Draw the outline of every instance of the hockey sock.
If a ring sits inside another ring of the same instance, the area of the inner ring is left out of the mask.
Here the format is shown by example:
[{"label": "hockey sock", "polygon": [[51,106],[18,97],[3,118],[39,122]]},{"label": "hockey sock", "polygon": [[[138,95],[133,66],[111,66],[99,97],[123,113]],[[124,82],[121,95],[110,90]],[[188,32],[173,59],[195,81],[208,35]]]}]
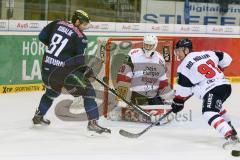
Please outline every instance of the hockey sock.
[{"label": "hockey sock", "polygon": [[203,113],[203,117],[207,120],[208,124],[216,129],[222,136],[226,137],[232,134],[233,132],[232,128],[229,125],[224,119],[224,118],[220,116],[218,112],[217,112],[208,111]]},{"label": "hockey sock", "polygon": [[222,108],[219,113],[219,114],[226,122],[230,122],[231,121],[230,117],[227,112],[227,110]]},{"label": "hockey sock", "polygon": [[40,102],[38,109],[40,111],[40,115],[45,115],[51,106],[53,102],[53,99],[52,99],[47,96],[45,95],[47,94],[44,94],[41,99]]},{"label": "hockey sock", "polygon": [[99,113],[98,109],[97,104],[94,98],[91,98],[83,97],[84,101],[84,107],[87,114],[89,120],[96,119],[100,118],[99,117]]}]

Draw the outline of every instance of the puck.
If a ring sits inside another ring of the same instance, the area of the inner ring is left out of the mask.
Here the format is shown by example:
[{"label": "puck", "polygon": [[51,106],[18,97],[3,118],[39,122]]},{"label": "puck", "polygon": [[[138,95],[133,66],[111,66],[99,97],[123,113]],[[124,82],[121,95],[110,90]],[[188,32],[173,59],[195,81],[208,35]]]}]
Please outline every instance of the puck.
[{"label": "puck", "polygon": [[233,154],[231,155],[237,157],[240,156],[240,151],[238,150],[232,150],[231,154]]}]

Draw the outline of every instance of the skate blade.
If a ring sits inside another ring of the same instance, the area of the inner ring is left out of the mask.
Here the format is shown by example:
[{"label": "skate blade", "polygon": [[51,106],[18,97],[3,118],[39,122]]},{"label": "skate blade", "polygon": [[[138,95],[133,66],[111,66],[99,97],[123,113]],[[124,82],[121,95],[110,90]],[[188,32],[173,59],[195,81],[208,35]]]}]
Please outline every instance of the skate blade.
[{"label": "skate blade", "polygon": [[240,143],[239,142],[235,143],[225,142],[227,143],[224,143],[222,147],[223,147],[224,150],[240,150]]},{"label": "skate blade", "polygon": [[99,137],[106,137],[110,135],[110,133],[106,132],[98,133],[94,131],[91,131],[87,130],[86,132],[86,136],[90,138]]},{"label": "skate blade", "polygon": [[42,123],[44,124],[34,124],[32,123],[29,128],[32,129],[40,129],[48,127],[49,125]]},{"label": "skate blade", "polygon": [[47,127],[40,125],[36,125],[32,124],[29,128],[30,129],[42,129]]}]

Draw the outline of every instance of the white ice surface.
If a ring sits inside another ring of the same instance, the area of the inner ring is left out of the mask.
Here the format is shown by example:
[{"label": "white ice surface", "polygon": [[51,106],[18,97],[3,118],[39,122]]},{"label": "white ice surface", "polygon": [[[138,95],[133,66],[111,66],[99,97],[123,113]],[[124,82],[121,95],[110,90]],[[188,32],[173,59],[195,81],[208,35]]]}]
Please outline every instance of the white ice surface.
[{"label": "white ice surface", "polygon": [[[103,118],[100,120],[100,124],[111,129],[113,134],[107,136],[89,137],[86,136],[86,128],[87,122],[65,122],[58,119],[54,114],[54,109],[51,108],[46,117],[52,121],[51,126],[38,128],[32,128],[31,119],[43,92],[37,92],[33,93],[1,94],[0,96],[0,160],[91,160],[112,160],[125,159],[150,160],[154,159],[163,160],[222,160],[240,159],[231,156],[229,151],[223,150],[221,146],[225,141],[216,131],[207,124],[201,116],[201,101],[195,98],[191,98],[187,103],[183,113],[189,113],[190,108],[192,111],[192,121],[182,122],[173,121],[170,125],[154,127],[138,139],[128,139],[118,134],[119,129],[125,129],[129,131],[136,132],[140,131],[148,125],[126,122],[116,122],[107,120]],[[240,124],[240,99],[240,84],[233,86],[233,93],[224,105],[228,110],[233,122],[239,132]]]}]

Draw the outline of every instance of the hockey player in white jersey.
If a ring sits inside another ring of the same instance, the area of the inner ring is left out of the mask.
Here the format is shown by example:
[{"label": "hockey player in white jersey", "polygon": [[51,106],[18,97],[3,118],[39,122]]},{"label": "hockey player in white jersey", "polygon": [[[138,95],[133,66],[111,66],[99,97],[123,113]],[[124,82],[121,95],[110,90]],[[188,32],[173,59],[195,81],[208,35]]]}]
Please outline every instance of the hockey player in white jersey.
[{"label": "hockey player in white jersey", "polygon": [[156,51],[157,46],[158,44],[158,40],[156,36],[151,34],[145,34],[143,42],[143,48],[139,48],[131,49],[128,55],[127,62],[122,65],[119,70],[117,77],[117,89],[120,94],[128,100],[131,99],[132,103],[141,105],[146,104],[152,105],[157,104],[162,104],[165,98],[173,98],[174,94],[168,82],[165,69],[166,69],[164,59],[159,52]]},{"label": "hockey player in white jersey", "polygon": [[235,143],[239,142],[236,131],[232,125],[229,117],[226,111],[222,105],[225,101],[231,94],[231,85],[228,79],[226,79],[223,72],[224,68],[228,67],[231,63],[232,59],[227,53],[219,51],[212,51],[192,52],[192,42],[188,39],[185,38],[178,41],[176,45],[175,52],[176,55],[181,61],[180,65],[178,66],[177,73],[178,78],[175,96],[173,100],[172,106],[172,110],[175,114],[180,111],[184,108],[184,103],[188,98],[194,94],[203,100],[203,105],[202,112],[203,116],[207,121],[209,125],[213,127],[223,136],[229,141],[227,142]]}]

